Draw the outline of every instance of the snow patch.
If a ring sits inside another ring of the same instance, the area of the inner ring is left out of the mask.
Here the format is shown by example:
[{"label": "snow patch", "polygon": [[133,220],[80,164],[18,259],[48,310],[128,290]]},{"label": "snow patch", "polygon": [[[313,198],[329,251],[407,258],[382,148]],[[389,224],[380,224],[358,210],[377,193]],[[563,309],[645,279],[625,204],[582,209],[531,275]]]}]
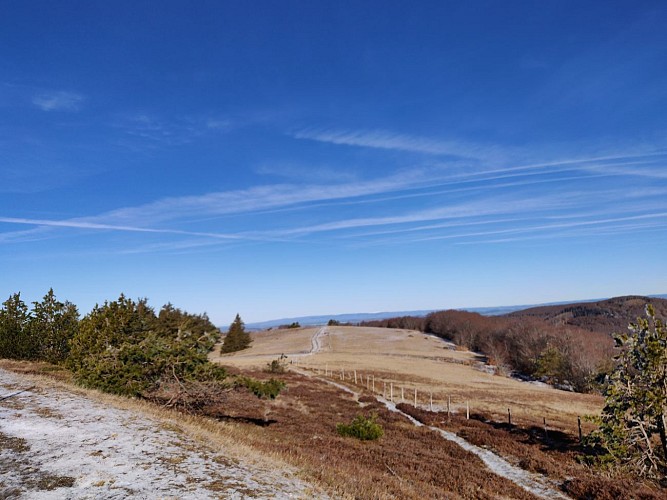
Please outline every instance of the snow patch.
[{"label": "snow patch", "polygon": [[[25,446],[0,448],[0,471],[16,464],[21,464],[21,473],[0,475],[0,497],[15,496],[17,492],[33,499],[122,498],[181,498],[185,499],[226,498],[313,498],[312,487],[293,477],[291,473],[242,463],[219,449],[208,448],[158,419],[130,410],[114,408],[62,389],[45,389],[37,388],[0,403],[0,437],[19,439]],[[33,477],[40,474],[49,478],[73,478],[73,486],[39,486]],[[20,386],[22,381],[19,375],[0,370],[0,385],[3,393],[9,392],[8,387]]]}]

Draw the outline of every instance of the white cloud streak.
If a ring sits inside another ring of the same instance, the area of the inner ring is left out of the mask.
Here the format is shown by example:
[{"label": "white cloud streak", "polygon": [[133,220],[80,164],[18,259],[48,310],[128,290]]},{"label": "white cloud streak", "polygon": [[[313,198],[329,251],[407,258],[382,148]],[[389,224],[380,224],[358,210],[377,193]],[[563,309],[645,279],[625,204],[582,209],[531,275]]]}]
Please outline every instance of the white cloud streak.
[{"label": "white cloud streak", "polygon": [[241,238],[236,235],[208,232],[202,232],[186,231],[170,229],[160,229],[97,223],[73,219],[65,220],[32,219],[26,218],[0,217],[0,222],[11,224],[28,225],[42,227],[48,227],[78,229],[93,230],[106,230],[128,232],[166,234],[197,236],[222,239],[236,240]]},{"label": "white cloud streak", "polygon": [[49,91],[39,93],[33,96],[32,102],[35,106],[43,111],[66,111],[73,112],[79,110],[85,98],[80,94],[74,92],[62,91]]},{"label": "white cloud streak", "polygon": [[[445,169],[419,169],[370,180],[332,184],[276,184],[191,196],[171,197],[140,205],[121,208],[97,215],[67,219],[0,217],[2,223],[35,226],[32,230],[1,233],[0,241],[23,241],[50,236],[49,231],[66,228],[84,230],[171,235],[175,241],[165,241],[143,246],[149,251],[161,251],[169,248],[186,250],[202,245],[193,239],[221,241],[302,241],[309,235],[329,233],[349,239],[375,238],[388,234],[431,232],[429,239],[447,239],[500,234],[512,235],[634,221],[646,217],[662,217],[665,209],[664,197],[665,189],[659,186],[651,188],[640,184],[599,183],[599,179],[620,176],[663,179],[659,164],[667,155],[656,153],[610,155],[531,164],[522,166],[450,173]],[[263,214],[289,210],[303,210],[314,223],[299,225],[291,217],[284,217],[271,229],[252,228],[222,231],[216,219]],[[496,224],[503,224],[496,233],[474,233],[456,236],[446,232],[451,227],[495,223],[488,218],[494,218]],[[382,207],[379,217],[375,208],[357,211],[358,217],[343,217],[338,209],[326,210],[327,206],[340,207],[355,204]],[[622,219],[567,221],[574,218],[588,218],[610,210],[628,218]],[[563,221],[553,224],[526,224],[539,218]],[[534,187],[546,183],[563,183],[547,191]],[[405,198],[423,198],[410,204],[391,203]],[[205,220],[206,231],[189,230],[195,223],[199,229]],[[523,179],[504,183],[496,181],[514,177]],[[405,236],[402,241],[421,241]],[[437,189],[451,185],[453,189]]]},{"label": "white cloud streak", "polygon": [[290,134],[297,139],[305,139],[334,144],[391,150],[396,150],[442,156],[450,156],[471,159],[488,159],[493,158],[498,159],[506,157],[510,151],[506,148],[500,148],[462,141],[442,140],[420,137],[380,130],[369,131],[304,129]]}]

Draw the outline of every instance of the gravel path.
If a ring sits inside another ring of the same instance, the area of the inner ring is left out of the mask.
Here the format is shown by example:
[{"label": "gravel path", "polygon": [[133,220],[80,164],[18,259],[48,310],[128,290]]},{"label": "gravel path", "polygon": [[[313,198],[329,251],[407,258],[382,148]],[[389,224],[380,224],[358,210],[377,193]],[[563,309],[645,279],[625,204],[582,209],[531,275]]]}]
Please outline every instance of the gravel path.
[{"label": "gravel path", "polygon": [[[294,471],[278,470],[246,463],[233,458],[223,450],[210,448],[186,435],[172,425],[137,411],[115,408],[63,389],[38,387],[0,402],[0,498],[61,499],[102,498],[193,498],[323,498],[322,494],[294,476]],[[33,384],[20,376],[0,369],[0,398],[26,388]]]}]

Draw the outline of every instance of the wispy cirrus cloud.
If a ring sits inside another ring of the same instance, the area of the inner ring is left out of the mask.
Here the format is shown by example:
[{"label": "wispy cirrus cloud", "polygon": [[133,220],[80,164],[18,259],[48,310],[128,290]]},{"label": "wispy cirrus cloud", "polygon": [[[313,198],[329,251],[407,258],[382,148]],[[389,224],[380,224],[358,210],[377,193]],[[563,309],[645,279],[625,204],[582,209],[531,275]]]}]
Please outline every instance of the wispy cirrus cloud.
[{"label": "wispy cirrus cloud", "polygon": [[405,134],[384,130],[364,130],[321,128],[304,128],[287,134],[295,138],[339,145],[352,146],[426,154],[436,157],[446,157],[446,166],[451,169],[456,166],[455,160],[459,160],[465,175],[519,172],[529,170],[570,168],[579,169],[595,162],[634,161],[664,159],[667,155],[667,143],[664,138],[645,143],[623,144],[617,143],[551,145],[535,145],[521,148],[513,146],[481,143],[455,139],[438,139]]},{"label": "wispy cirrus cloud", "polygon": [[365,181],[334,184],[312,184],[308,185],[290,184],[277,184],[258,186],[246,189],[214,192],[201,195],[165,198],[148,204],[114,210],[99,217],[107,221],[135,221],[140,227],[144,223],[152,224],[170,221],[190,220],[227,215],[254,213],[317,202],[348,199],[425,186],[434,180],[420,171],[401,173],[387,177]]},{"label": "wispy cirrus cloud", "polygon": [[[457,227],[489,224],[501,226],[487,236],[517,237],[538,232],[617,225],[619,229],[637,227],[642,217],[652,217],[667,210],[664,186],[652,186],[645,172],[658,173],[659,169],[651,160],[645,165],[635,157],[618,155],[575,159],[507,168],[474,169],[468,174],[440,169],[416,169],[364,180],[346,178],[341,182],[274,184],[188,196],[167,197],[148,203],[120,208],[99,214],[63,220],[2,217],[0,223],[34,226],[34,230],[1,234],[0,241],[24,241],[28,238],[49,237],[42,233],[66,228],[93,231],[113,231],[138,234],[166,235],[161,241],[142,242],[138,251],[187,250],[210,245],[205,241],[304,241],[314,238],[344,238],[351,242],[369,239],[368,244],[384,242],[382,236],[395,235],[394,241],[418,241],[416,237],[462,241],[466,238],[477,238],[484,234],[455,234],[450,231]],[[638,185],[619,176],[638,175]],[[297,217],[288,212],[301,212]],[[582,224],[573,224],[578,218]]]},{"label": "wispy cirrus cloud", "polygon": [[63,111],[74,112],[80,109],[85,99],[84,96],[78,93],[69,91],[46,91],[35,94],[32,98],[32,104],[43,111]]},{"label": "wispy cirrus cloud", "polygon": [[26,225],[42,227],[79,229],[98,230],[105,230],[142,233],[165,234],[185,235],[190,236],[202,236],[210,238],[227,239],[231,240],[240,239],[237,235],[209,232],[183,231],[185,230],[152,228],[98,223],[92,222],[81,219],[55,220],[6,217],[0,217],[0,223]]},{"label": "wispy cirrus cloud", "polygon": [[142,144],[147,144],[151,146],[182,145],[188,144],[209,133],[222,132],[227,132],[234,128],[234,120],[224,117],[194,117],[190,116],[172,117],[166,117],[151,113],[143,112],[139,113],[133,113],[117,116],[112,125],[116,129],[122,132],[127,140],[131,139]]},{"label": "wispy cirrus cloud", "polygon": [[296,139],[305,139],[334,144],[391,150],[396,150],[442,156],[447,156],[478,160],[483,159],[496,159],[505,158],[511,152],[506,148],[502,148],[463,141],[453,140],[441,140],[409,135],[382,130],[359,130],[303,129],[289,134]]}]

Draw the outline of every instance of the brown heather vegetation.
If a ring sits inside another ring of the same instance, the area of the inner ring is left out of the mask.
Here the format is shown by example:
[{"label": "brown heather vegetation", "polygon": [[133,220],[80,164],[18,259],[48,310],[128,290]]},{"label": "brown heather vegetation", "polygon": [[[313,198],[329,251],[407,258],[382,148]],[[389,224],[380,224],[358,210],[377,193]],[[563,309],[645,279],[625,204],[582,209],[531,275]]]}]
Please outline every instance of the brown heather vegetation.
[{"label": "brown heather vegetation", "polygon": [[407,404],[399,404],[398,408],[425,424],[453,432],[475,445],[489,449],[526,470],[544,475],[557,482],[565,493],[577,499],[612,500],[622,498],[629,498],[647,500],[665,498],[665,491],[650,483],[645,483],[630,476],[619,474],[606,476],[580,462],[583,452],[582,448],[575,436],[552,429],[541,426],[524,427],[491,420],[487,414],[472,413],[469,420],[464,417],[415,408]]},{"label": "brown heather vegetation", "polygon": [[[489,472],[479,458],[424,428],[417,428],[403,417],[389,411],[368,394],[362,396],[358,401],[351,395],[318,379],[295,373],[288,373],[283,377],[288,386],[275,402],[265,402],[261,417],[256,411],[245,420],[261,424],[245,428],[244,441],[260,451],[277,456],[299,467],[308,477],[313,478],[330,490],[334,496],[348,498],[399,498],[412,499],[435,498],[464,498],[487,499],[504,498],[529,499],[536,498],[508,480]],[[384,436],[376,441],[364,441],[342,437],[336,431],[336,424],[348,421],[356,415],[377,416],[377,422],[384,428]],[[228,400],[222,406],[213,405],[203,410],[205,414],[224,419],[224,414],[234,414],[237,421],[244,421],[238,417],[249,409],[243,401]],[[251,377],[260,378],[267,375],[260,372],[252,372]]]},{"label": "brown heather vegetation", "polygon": [[[526,499],[535,497],[512,482],[489,471],[479,458],[425,428],[416,427],[399,414],[391,412],[370,393],[356,386],[351,386],[360,395],[356,396],[315,377],[287,371],[281,378],[288,385],[277,400],[256,400],[242,390],[214,395],[204,405],[198,397],[187,409],[188,413],[234,424],[236,439],[262,453],[278,458],[298,467],[308,479],[316,481],[336,497],[385,499],[458,498],[483,499],[499,498]],[[654,485],[623,475],[604,475],[578,461],[584,453],[575,435],[548,428],[546,437],[542,426],[516,426],[494,420],[491,414],[473,413],[468,421],[464,416],[423,410],[404,403],[397,407],[423,423],[453,432],[474,444],[491,450],[521,468],[548,477],[568,495],[576,499],[608,500],[622,498],[649,500],[665,498],[665,492]],[[337,424],[350,421],[356,415],[375,418],[384,430],[384,436],[377,441],[365,442],[340,436],[336,431]],[[270,377],[266,372],[244,370],[237,372],[260,380]]]}]

